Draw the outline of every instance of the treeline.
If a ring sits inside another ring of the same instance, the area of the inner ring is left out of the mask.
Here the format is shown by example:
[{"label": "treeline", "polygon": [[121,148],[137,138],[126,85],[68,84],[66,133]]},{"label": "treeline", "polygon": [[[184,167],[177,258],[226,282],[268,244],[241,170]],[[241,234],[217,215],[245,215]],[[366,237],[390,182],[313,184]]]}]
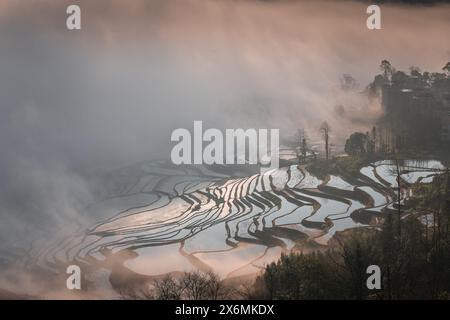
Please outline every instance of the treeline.
[{"label": "treeline", "polygon": [[[169,276],[155,282],[153,289],[144,298],[169,300],[264,299],[283,300],[332,299],[450,299],[450,236],[444,222],[448,224],[448,218],[440,218],[440,239],[437,235],[437,226],[424,225],[415,215],[402,219],[400,235],[396,215],[389,214],[382,230],[370,229],[355,229],[346,234],[346,232],[333,239],[337,245],[331,249],[304,254],[293,252],[266,266],[264,272],[251,284],[227,285],[214,272],[189,272],[178,278]],[[369,290],[367,286],[368,273],[366,268],[371,265],[377,265],[381,270],[381,289]]]},{"label": "treeline", "polygon": [[369,94],[369,98],[377,97],[384,85],[400,89],[433,89],[437,90],[444,89],[448,89],[450,84],[450,62],[447,62],[442,68],[442,72],[434,72],[422,71],[418,66],[411,66],[409,69],[409,73],[396,69],[388,60],[383,60],[380,65],[381,74],[376,75],[373,81],[366,89],[366,93]]},{"label": "treeline", "polygon": [[[450,61],[443,67],[441,72],[423,72],[417,67],[411,67],[408,73],[394,68],[389,61],[383,60],[380,65],[381,74],[376,75],[372,83],[366,87],[365,92],[370,100],[376,100],[381,101],[384,114],[377,121],[369,132],[355,132],[346,141],[345,150],[347,154],[362,156],[376,153],[387,154],[408,151],[418,153],[434,150],[445,150],[450,142],[450,124],[449,120],[450,110]],[[345,88],[353,82],[347,79]]]},{"label": "treeline", "polygon": [[[450,180],[447,173],[436,175],[432,183],[416,186],[414,192],[415,196],[403,204],[401,210],[387,209],[380,216],[384,220],[381,228],[365,228],[353,229],[339,233],[331,239],[328,248],[305,254],[293,252],[266,266],[262,273],[252,283],[226,282],[213,272],[189,272],[176,276],[168,276],[155,282],[144,297],[154,299],[185,299],[194,300],[217,299],[359,299],[450,299]],[[370,290],[367,285],[368,277],[367,268],[372,265],[379,266],[381,273],[380,289]]]},{"label": "treeline", "polygon": [[212,271],[193,271],[180,273],[169,274],[159,279],[137,285],[130,288],[125,288],[119,292],[124,299],[181,300],[213,300],[239,298],[241,297],[238,288],[227,284],[217,274]]},{"label": "treeline", "polygon": [[[301,254],[292,253],[282,257],[278,262],[268,265],[263,275],[258,278],[252,298],[273,299],[449,299],[450,287],[450,242],[446,239],[441,240],[437,245],[424,237],[422,225],[415,219],[409,219],[403,223],[403,229],[401,237],[395,235],[395,223],[393,219],[389,219],[382,231],[362,232],[356,232],[356,236],[344,241],[340,249],[329,250],[323,253]],[[381,270],[381,289],[369,290],[367,286],[367,280],[369,276],[366,272],[369,265],[378,265]]]},{"label": "treeline", "polygon": [[[264,272],[257,280],[249,297],[263,299],[450,299],[450,205],[448,197],[448,178],[441,174],[424,192],[421,197],[414,199],[414,208],[402,213],[400,220],[397,211],[386,212],[382,229],[356,229],[345,232],[333,239],[336,245],[324,252],[317,252],[310,254],[292,253],[267,266]],[[378,265],[381,270],[381,288],[373,290],[367,288],[367,267],[371,265]]]}]

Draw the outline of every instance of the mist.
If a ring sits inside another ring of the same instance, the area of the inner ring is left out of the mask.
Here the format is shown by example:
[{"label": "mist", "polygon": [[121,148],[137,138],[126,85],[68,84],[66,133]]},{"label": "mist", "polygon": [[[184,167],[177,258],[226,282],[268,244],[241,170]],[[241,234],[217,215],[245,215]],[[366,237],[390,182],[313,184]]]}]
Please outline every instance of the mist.
[{"label": "mist", "polygon": [[[298,128],[305,127],[313,138],[319,135],[318,129],[322,120],[331,123],[334,142],[339,144],[353,130],[366,130],[382,111],[379,104],[370,104],[361,92],[379,70],[380,60],[387,59],[398,69],[407,70],[412,65],[437,73],[450,58],[450,5],[439,5],[423,7],[394,4],[382,4],[382,30],[371,31],[366,28],[366,3],[347,1],[228,1],[160,0],[127,2],[116,0],[78,1],[16,1],[0,0],[0,149],[0,240],[3,246],[49,237],[48,232],[69,224],[78,225],[82,208],[94,200],[86,177],[97,170],[108,170],[143,160],[169,157],[171,148],[170,135],[175,128],[192,128],[193,120],[202,120],[205,126],[220,128],[281,128],[281,135],[294,134]],[[69,32],[65,26],[65,8],[72,3],[80,4],[82,12],[82,30]],[[344,93],[338,84],[342,74],[351,74],[360,84],[359,90]],[[341,104],[352,118],[337,117],[335,110]]]}]

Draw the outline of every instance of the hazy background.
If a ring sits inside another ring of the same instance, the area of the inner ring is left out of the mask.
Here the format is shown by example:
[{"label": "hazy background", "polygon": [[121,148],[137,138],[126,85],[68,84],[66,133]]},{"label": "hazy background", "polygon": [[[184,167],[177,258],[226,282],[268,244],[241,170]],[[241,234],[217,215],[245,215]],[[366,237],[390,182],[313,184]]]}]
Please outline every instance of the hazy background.
[{"label": "hazy background", "polygon": [[[438,4],[431,6],[392,4],[382,4],[382,30],[373,31],[366,29],[367,3],[359,1],[165,0],[26,1],[0,0],[0,249],[21,240],[50,237],[53,230],[79,218],[79,210],[92,199],[85,177],[95,171],[119,167],[146,159],[167,158],[171,149],[170,136],[172,130],[181,127],[192,128],[192,120],[203,120],[206,127],[231,128],[281,128],[281,134],[291,135],[300,127],[306,127],[311,138],[317,137],[319,124],[326,119],[332,125],[334,143],[341,142],[350,131],[365,129],[382,111],[377,103],[370,105],[360,93],[340,91],[339,80],[344,73],[353,75],[360,84],[360,91],[372,80],[382,59],[387,59],[398,69],[406,70],[413,65],[432,72],[439,71],[450,58],[450,6]],[[68,31],[65,26],[66,6],[77,3],[82,9],[82,31]],[[349,117],[338,117],[334,111],[341,104]]]}]

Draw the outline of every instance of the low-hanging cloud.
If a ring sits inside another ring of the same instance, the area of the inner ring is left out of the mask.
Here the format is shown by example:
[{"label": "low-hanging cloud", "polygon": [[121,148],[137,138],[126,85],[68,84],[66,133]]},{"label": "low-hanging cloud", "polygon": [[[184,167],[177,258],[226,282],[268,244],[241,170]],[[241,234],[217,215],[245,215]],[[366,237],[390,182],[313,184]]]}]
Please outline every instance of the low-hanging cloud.
[{"label": "low-hanging cloud", "polygon": [[[170,134],[175,128],[192,126],[193,120],[203,120],[206,126],[222,128],[252,127],[261,128],[282,128],[282,134],[293,134],[297,128],[305,127],[314,137],[321,122],[325,120],[331,123],[335,141],[340,140],[353,130],[364,130],[381,112],[379,105],[371,105],[358,91],[347,93],[338,88],[341,74],[351,74],[363,87],[371,81],[382,59],[388,59],[400,70],[416,64],[424,70],[439,71],[450,58],[450,5],[421,7],[392,4],[382,6],[382,30],[371,31],[366,28],[366,3],[349,1],[159,0],[126,2],[117,0],[75,1],[16,1],[0,0],[0,149],[0,200],[1,234],[4,239],[17,237],[17,231],[54,228],[69,220],[76,220],[81,207],[92,198],[84,176],[95,169],[116,167],[146,159],[167,157],[171,149]],[[82,31],[68,31],[65,27],[65,8],[74,2],[82,8]],[[351,111],[353,118],[339,117],[336,112],[337,105]]]}]

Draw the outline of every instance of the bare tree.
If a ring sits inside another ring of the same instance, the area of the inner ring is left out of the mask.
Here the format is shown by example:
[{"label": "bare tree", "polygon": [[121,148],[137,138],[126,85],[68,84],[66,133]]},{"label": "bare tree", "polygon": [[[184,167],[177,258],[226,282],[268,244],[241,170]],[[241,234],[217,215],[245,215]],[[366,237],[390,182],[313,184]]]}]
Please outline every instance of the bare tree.
[{"label": "bare tree", "polygon": [[398,195],[397,199],[398,213],[398,233],[399,239],[401,236],[401,181],[402,183],[401,177],[401,173],[400,168],[399,161],[397,158],[395,161],[396,167],[397,191]]},{"label": "bare tree", "polygon": [[213,300],[230,298],[233,294],[233,288],[225,285],[218,275],[211,271],[206,272],[195,271],[191,272],[186,272],[182,277],[175,279],[169,275],[162,279],[154,283],[156,299],[165,300],[177,300],[181,299],[194,300]]},{"label": "bare tree", "polygon": [[329,136],[330,128],[329,124],[325,121],[326,122],[323,122],[320,128],[320,130],[323,134],[325,144],[325,148],[326,160],[329,160]]},{"label": "bare tree", "polygon": [[191,300],[196,300],[207,299],[206,294],[208,288],[207,279],[203,275],[203,274],[197,271],[189,272],[184,275],[181,280],[181,283],[183,290],[184,295],[186,299]]},{"label": "bare tree", "polygon": [[155,282],[155,286],[156,292],[157,293],[156,298],[160,300],[177,300],[181,299],[182,295],[182,288],[180,284],[172,277],[168,275],[169,276],[167,276],[161,280]]},{"label": "bare tree", "polygon": [[191,300],[212,300],[223,299],[227,298],[231,295],[232,289],[224,285],[222,280],[220,279],[218,275],[211,271],[205,272],[193,271],[195,272],[189,272],[184,275],[181,280],[181,284],[184,298]]},{"label": "bare tree", "polygon": [[297,150],[297,156],[299,163],[301,163],[306,161],[308,148],[307,144],[306,135],[304,129],[300,130],[299,128],[298,132],[299,146]]},{"label": "bare tree", "polygon": [[211,271],[207,272],[203,275],[206,279],[206,294],[208,297],[208,299],[216,300],[219,299],[225,299],[229,298],[232,294],[233,293],[233,289],[231,287],[224,285],[223,281],[220,278],[217,274]]}]

